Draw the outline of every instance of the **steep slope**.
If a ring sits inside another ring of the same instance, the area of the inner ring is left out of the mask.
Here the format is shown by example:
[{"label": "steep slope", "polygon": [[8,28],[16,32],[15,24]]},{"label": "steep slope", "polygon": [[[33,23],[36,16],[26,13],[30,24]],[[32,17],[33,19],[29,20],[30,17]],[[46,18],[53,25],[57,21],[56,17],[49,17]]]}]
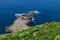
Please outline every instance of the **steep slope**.
[{"label": "steep slope", "polygon": [[2,35],[0,36],[0,40],[60,40],[60,22],[56,22],[54,21],[50,23],[46,23],[44,24],[38,25],[31,27],[30,28],[26,30],[20,31],[6,35]]}]

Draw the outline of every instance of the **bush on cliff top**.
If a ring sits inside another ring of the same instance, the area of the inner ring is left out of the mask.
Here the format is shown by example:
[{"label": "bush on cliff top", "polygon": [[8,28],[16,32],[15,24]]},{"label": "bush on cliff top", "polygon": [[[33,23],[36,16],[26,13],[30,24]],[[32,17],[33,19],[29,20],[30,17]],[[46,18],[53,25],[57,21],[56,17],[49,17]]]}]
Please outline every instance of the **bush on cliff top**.
[{"label": "bush on cliff top", "polygon": [[17,33],[12,33],[8,35],[6,35],[0,36],[0,40],[60,40],[60,22],[50,22],[52,23],[47,23],[39,25],[37,25],[26,30],[15,32]]}]

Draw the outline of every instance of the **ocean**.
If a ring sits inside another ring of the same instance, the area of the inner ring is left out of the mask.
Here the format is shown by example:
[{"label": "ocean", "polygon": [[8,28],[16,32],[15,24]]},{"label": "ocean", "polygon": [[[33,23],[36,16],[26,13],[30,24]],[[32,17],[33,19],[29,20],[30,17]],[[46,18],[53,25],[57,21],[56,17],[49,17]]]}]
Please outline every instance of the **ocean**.
[{"label": "ocean", "polygon": [[36,25],[46,23],[47,22],[56,21],[60,22],[60,0],[0,0],[0,34],[7,33],[5,31],[5,27],[7,27],[11,25],[14,21],[16,19],[15,14],[20,13],[25,13],[31,11],[35,11],[36,10],[40,12],[40,14],[35,16],[35,23],[31,24],[33,25]]}]

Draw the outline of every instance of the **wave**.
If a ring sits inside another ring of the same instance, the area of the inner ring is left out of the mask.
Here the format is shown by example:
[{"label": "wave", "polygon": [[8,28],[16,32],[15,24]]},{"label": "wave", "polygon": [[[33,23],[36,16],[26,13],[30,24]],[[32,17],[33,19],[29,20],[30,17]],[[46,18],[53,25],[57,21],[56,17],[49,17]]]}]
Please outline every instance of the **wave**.
[{"label": "wave", "polygon": [[[14,15],[16,16],[20,16],[26,14],[28,13],[26,13],[18,13]],[[37,14],[41,13],[38,11],[29,11],[28,14],[29,13],[33,13],[33,12]]]}]

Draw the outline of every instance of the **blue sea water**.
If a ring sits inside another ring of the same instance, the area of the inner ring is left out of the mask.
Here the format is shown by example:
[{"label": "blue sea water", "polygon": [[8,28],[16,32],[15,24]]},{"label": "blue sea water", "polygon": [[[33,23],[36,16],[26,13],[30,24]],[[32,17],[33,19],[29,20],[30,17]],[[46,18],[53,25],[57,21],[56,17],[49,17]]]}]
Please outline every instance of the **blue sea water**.
[{"label": "blue sea water", "polygon": [[32,25],[42,24],[46,22],[56,21],[60,21],[60,0],[0,0],[0,34],[5,33],[4,29],[5,31],[5,27],[6,27],[12,24],[16,18],[15,15],[16,13],[20,13],[32,11],[36,10],[42,12],[40,14],[35,16],[35,23]]}]

